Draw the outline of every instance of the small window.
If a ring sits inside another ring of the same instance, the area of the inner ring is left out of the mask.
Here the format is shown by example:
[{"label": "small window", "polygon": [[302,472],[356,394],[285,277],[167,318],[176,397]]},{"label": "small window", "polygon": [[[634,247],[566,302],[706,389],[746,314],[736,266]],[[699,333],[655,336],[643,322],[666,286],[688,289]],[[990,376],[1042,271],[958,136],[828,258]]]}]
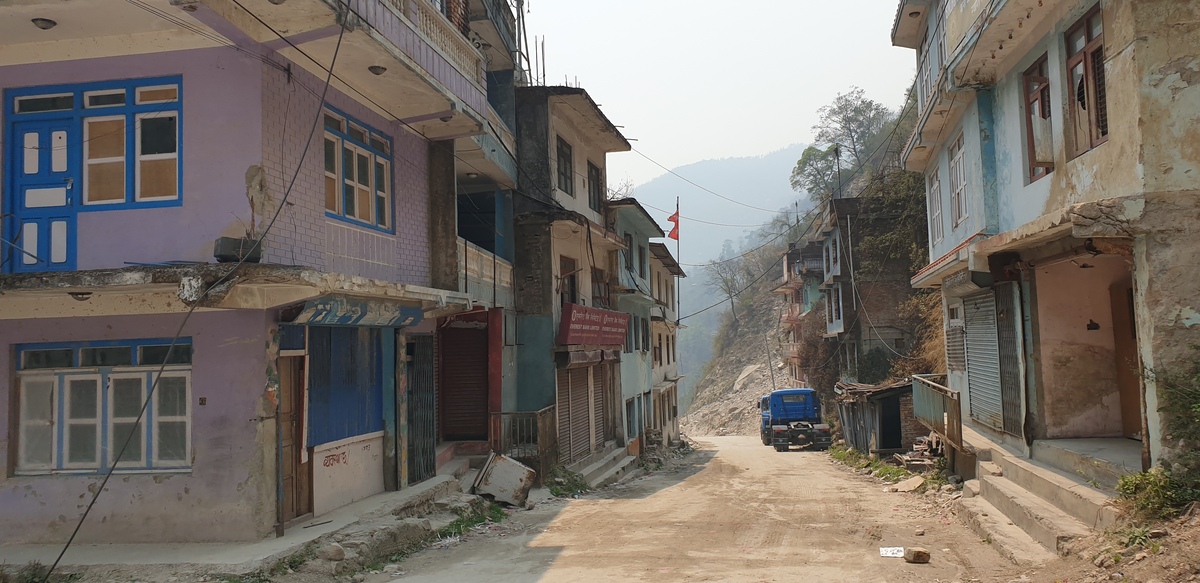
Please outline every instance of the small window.
[{"label": "small window", "polygon": [[558,188],[570,196],[574,196],[573,183],[573,154],[571,145],[560,136],[557,139],[557,176]]},{"label": "small window", "polygon": [[74,366],[74,350],[69,348],[61,349],[27,350],[22,352],[21,370],[29,370],[59,368],[69,368]]},{"label": "small window", "polygon": [[129,346],[84,348],[80,349],[80,367],[103,367],[126,366],[132,365],[133,361],[132,350]]},{"label": "small window", "polygon": [[192,346],[188,344],[176,344],[173,348],[169,345],[148,345],[139,347],[139,354],[138,361],[140,365],[161,365],[192,364]]},{"label": "small window", "polygon": [[390,153],[391,149],[389,144],[386,140],[375,135],[371,135],[370,140],[370,146],[376,150],[385,153]]},{"label": "small window", "polygon": [[126,116],[84,118],[84,156],[83,201],[85,205],[122,203],[126,201]]},{"label": "small window", "polygon": [[632,235],[626,232],[623,237],[626,248],[624,251],[624,263],[627,271],[632,272],[633,268],[633,260],[634,248]]},{"label": "small window", "polygon": [[359,142],[364,144],[368,143],[367,132],[362,128],[352,123],[347,131],[347,135],[351,138]]},{"label": "small window", "polygon": [[75,99],[73,94],[68,94],[64,95],[52,95],[17,98],[15,101],[15,109],[16,113],[32,113],[58,111],[72,110],[75,106]]},{"label": "small window", "polygon": [[116,91],[102,91],[85,93],[86,102],[84,107],[88,108],[96,108],[122,106],[126,104],[126,94],[125,90],[120,90]]},{"label": "small window", "polygon": [[647,278],[647,248],[644,246],[638,246],[638,276],[644,279]]},{"label": "small window", "polygon": [[143,87],[137,89],[137,104],[166,103],[178,101],[178,86],[170,85],[172,86]]},{"label": "small window", "polygon": [[342,119],[329,114],[324,114],[324,128],[339,132],[344,132],[344,123]]}]

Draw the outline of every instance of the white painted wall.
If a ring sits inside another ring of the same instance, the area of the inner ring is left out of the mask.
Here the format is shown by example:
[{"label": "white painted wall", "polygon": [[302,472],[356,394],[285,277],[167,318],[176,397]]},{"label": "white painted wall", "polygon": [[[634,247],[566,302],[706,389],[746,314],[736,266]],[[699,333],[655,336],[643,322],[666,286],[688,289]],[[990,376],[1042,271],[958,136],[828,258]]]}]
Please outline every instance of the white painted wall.
[{"label": "white painted wall", "polygon": [[313,511],[316,516],[384,491],[383,462],[383,432],[381,431],[316,446],[313,456]]}]

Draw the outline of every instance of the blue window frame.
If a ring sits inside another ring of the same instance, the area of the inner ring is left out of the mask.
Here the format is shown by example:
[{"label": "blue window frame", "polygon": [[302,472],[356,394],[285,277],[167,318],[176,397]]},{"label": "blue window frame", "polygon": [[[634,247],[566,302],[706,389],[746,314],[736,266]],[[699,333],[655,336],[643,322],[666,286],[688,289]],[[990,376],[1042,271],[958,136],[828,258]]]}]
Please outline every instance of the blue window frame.
[{"label": "blue window frame", "polygon": [[[75,211],[93,211],[182,205],[182,174],[182,77],[172,76],[77,84],[18,88],[5,91],[6,143],[16,145],[14,125],[35,122],[69,122],[64,148],[71,177],[69,204]],[[17,156],[5,154],[5,174],[13,177]],[[16,190],[14,178],[8,189]]]},{"label": "blue window frame", "polygon": [[392,167],[392,139],[367,125],[335,109],[327,107],[323,117],[324,131],[323,145],[325,206],[327,216],[386,232],[393,232],[394,201]]},{"label": "blue window frame", "polygon": [[[24,474],[66,473],[102,473],[108,470],[124,442],[134,434],[116,471],[187,470],[191,465],[191,373],[192,351],[191,339],[183,338],[170,350],[171,339],[154,339],[18,345],[17,350],[19,423],[17,472]],[[160,368],[162,375],[140,423],[136,421]]]}]

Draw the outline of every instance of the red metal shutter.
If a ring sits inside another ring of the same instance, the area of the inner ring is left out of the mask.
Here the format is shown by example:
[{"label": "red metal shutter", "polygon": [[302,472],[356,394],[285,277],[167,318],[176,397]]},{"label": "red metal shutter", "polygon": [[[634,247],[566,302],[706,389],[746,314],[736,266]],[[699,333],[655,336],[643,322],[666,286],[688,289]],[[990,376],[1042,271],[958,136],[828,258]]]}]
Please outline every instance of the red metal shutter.
[{"label": "red metal shutter", "polygon": [[488,339],[486,330],[473,328],[460,328],[448,327],[440,329],[440,374],[442,438],[447,441],[474,441],[487,439],[488,407]]},{"label": "red metal shutter", "polygon": [[576,461],[588,455],[591,449],[589,413],[590,404],[589,399],[589,368],[578,368],[570,370],[570,401],[571,453],[572,461]]},{"label": "red metal shutter", "polygon": [[560,463],[567,464],[572,461],[571,451],[570,380],[570,370],[560,368],[557,372],[557,397],[556,395],[558,441],[560,456]]}]

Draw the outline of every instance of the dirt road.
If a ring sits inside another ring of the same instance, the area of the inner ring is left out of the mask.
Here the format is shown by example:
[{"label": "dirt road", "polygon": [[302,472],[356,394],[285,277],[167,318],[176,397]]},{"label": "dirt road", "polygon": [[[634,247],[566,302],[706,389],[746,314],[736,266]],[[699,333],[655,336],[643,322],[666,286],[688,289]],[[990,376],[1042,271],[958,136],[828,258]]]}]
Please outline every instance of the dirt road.
[{"label": "dirt road", "polygon": [[[1020,576],[1015,568],[952,516],[939,516],[935,505],[918,495],[885,492],[880,484],[831,461],[825,453],[805,452],[776,453],[753,437],[703,437],[687,468],[650,475],[582,499],[544,503],[531,511],[517,512],[502,532],[471,537],[456,546],[426,550],[401,564],[402,577],[386,573],[369,578],[369,582],[430,583],[473,581],[503,582],[692,581],[800,581],[893,582],[1008,581]],[[880,546],[922,546],[932,553],[932,562],[924,565],[906,564],[903,559],[879,557]]]}]

